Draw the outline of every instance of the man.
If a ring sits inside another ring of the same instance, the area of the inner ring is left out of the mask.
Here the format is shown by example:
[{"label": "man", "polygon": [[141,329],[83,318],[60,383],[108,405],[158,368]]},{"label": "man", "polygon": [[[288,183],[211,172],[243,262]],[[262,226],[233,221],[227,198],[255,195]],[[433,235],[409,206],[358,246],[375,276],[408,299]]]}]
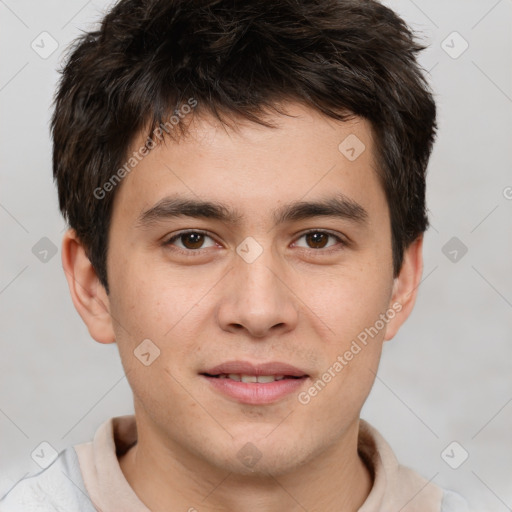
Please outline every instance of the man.
[{"label": "man", "polygon": [[393,337],[412,311],[422,273],[422,239],[428,224],[425,205],[425,172],[435,136],[435,103],[414,56],[421,48],[401,18],[375,1],[200,1],[122,0],[104,18],[100,30],[80,36],[70,54],[57,93],[53,120],[54,168],[61,210],[70,225],[62,243],[62,259],[73,302],[93,338],[100,343],[116,343],[134,396],[135,415],[109,419],[98,430],[94,440],[65,450],[47,470],[19,482],[0,503],[2,510],[74,510],[110,512],[195,511],[443,512],[466,510],[463,500],[397,463],[390,447],[374,428],[359,417],[376,376],[383,343]]}]

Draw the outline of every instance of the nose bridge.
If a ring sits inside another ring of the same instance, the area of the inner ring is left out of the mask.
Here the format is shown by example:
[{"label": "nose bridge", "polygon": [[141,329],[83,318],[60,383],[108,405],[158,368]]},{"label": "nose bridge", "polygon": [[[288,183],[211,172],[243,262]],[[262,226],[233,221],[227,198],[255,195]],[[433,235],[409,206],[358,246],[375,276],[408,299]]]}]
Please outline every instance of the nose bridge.
[{"label": "nose bridge", "polygon": [[238,256],[234,262],[234,267],[228,278],[232,280],[231,286],[227,286],[228,294],[223,298],[219,313],[219,320],[224,329],[237,329],[244,328],[255,336],[264,336],[272,327],[280,326],[284,331],[293,328],[296,324],[298,316],[298,307],[294,297],[286,283],[285,267],[279,257],[270,247],[264,248],[254,240],[246,240],[237,247]]},{"label": "nose bridge", "polygon": [[243,293],[244,287],[248,297],[253,298],[252,302],[255,304],[264,299],[264,304],[270,305],[269,301],[276,300],[276,295],[281,295],[280,285],[279,272],[275,270],[278,266],[271,256],[264,257],[260,256],[256,261],[249,263],[239,261],[237,265],[237,271],[239,282],[243,285],[240,289]]},{"label": "nose bridge", "polygon": [[278,278],[280,263],[270,247],[258,249],[250,241],[246,243],[249,250],[245,254],[243,252],[247,247],[242,244],[237,249],[237,253],[242,254],[235,265],[235,271],[240,284],[236,289],[240,292],[239,299],[247,301],[249,306],[255,311],[259,309],[263,312],[277,306],[278,299],[282,294],[282,282]]}]

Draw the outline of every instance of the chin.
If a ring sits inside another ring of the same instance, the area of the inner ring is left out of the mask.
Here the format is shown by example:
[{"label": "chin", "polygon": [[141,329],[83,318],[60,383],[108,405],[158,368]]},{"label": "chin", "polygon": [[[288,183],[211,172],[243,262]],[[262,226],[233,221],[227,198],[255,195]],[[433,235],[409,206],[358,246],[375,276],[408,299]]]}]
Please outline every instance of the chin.
[{"label": "chin", "polygon": [[235,457],[226,463],[224,469],[229,472],[240,477],[250,477],[251,480],[255,479],[264,480],[274,477],[279,477],[290,473],[296,470],[298,466],[305,463],[296,454],[287,457],[283,456],[279,458],[275,458],[275,456],[271,459],[263,454],[257,462],[253,463],[241,462],[235,453]]},{"label": "chin", "polygon": [[252,441],[248,439],[234,443],[230,446],[225,446],[224,458],[219,455],[215,465],[235,475],[256,478],[267,479],[271,476],[276,477],[292,472],[312,459],[316,451],[307,449],[303,442],[290,438],[286,440],[277,438],[273,440],[262,438],[258,441]]}]

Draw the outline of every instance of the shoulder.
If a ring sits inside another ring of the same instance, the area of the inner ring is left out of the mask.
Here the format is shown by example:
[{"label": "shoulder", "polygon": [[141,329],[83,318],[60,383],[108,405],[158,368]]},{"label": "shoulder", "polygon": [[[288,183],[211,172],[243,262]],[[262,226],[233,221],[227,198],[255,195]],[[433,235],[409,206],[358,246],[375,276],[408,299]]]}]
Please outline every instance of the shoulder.
[{"label": "shoulder", "polygon": [[72,446],[61,452],[54,462],[47,468],[37,473],[26,476],[13,486],[0,500],[0,512],[96,512],[85,488],[76,451]]},{"label": "shoulder", "polygon": [[453,492],[454,491],[445,490],[443,494],[443,498],[440,512],[469,512],[468,504],[464,498],[457,493]]},{"label": "shoulder", "polygon": [[413,469],[399,463],[392,449],[379,432],[367,422],[361,419],[360,424],[358,449],[360,454],[374,476],[374,484],[369,496],[359,512],[373,512],[379,510],[400,510],[404,512],[469,512],[467,504],[462,497],[451,491],[445,490],[435,484],[432,480],[428,480]]}]

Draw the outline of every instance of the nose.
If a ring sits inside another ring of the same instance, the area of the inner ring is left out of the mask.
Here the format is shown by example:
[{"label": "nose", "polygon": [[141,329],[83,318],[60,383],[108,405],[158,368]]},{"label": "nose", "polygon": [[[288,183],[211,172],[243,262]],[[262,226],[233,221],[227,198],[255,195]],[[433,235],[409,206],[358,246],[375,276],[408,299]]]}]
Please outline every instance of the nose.
[{"label": "nose", "polygon": [[250,263],[239,257],[235,259],[234,267],[228,274],[224,282],[223,291],[217,310],[217,320],[223,330],[239,334],[243,332],[255,338],[262,338],[291,331],[297,326],[299,315],[299,300],[293,290],[293,285],[290,281],[290,271],[286,269],[285,264],[272,256],[272,251],[267,250],[260,255],[257,260]]}]

